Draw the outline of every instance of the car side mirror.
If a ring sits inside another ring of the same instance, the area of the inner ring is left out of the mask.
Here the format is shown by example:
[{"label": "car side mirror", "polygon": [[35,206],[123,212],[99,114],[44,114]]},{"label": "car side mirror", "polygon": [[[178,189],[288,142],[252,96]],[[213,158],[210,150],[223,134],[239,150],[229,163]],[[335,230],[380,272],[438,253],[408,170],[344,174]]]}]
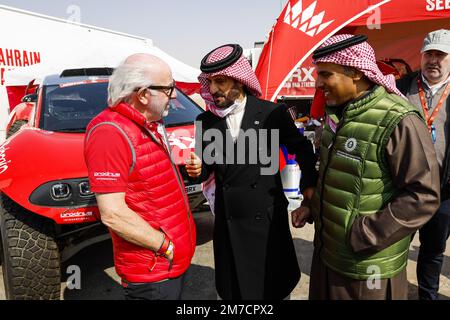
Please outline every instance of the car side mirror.
[{"label": "car side mirror", "polygon": [[23,102],[36,102],[38,98],[38,94],[34,93],[33,94],[29,94],[24,96],[21,100]]}]

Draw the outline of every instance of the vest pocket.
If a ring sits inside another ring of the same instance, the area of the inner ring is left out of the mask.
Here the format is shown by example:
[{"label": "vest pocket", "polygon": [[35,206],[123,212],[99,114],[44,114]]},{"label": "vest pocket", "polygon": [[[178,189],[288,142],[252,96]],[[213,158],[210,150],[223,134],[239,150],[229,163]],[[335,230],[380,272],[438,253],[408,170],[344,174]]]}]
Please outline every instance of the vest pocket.
[{"label": "vest pocket", "polygon": [[175,251],[174,249],[173,259],[171,260],[168,259],[170,258],[163,256],[162,258],[166,260],[168,264],[168,271],[172,271],[171,270],[173,266],[173,263],[175,255]]},{"label": "vest pocket", "polygon": [[[176,246],[175,248],[174,246],[173,255],[173,259],[171,260],[169,260],[169,258],[165,256],[160,256],[161,259],[164,259],[164,261],[167,261],[168,265],[168,271],[172,271],[171,270],[173,266],[173,262],[175,259],[175,254]],[[165,230],[160,225],[160,229],[165,235],[165,237],[169,239],[172,243],[175,246],[175,244],[173,240]]]},{"label": "vest pocket", "polygon": [[350,160],[361,162],[363,160],[358,156],[354,155],[344,152],[340,150],[337,150],[336,155],[339,157],[343,157]]}]

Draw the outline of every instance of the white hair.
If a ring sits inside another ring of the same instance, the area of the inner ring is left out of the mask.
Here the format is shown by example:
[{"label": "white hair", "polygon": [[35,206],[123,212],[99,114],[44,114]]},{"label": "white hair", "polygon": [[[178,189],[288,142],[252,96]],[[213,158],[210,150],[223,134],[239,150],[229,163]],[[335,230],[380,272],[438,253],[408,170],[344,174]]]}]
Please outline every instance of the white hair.
[{"label": "white hair", "polygon": [[148,63],[142,62],[135,62],[131,63],[124,61],[116,68],[109,81],[108,92],[108,102],[110,106],[114,106],[122,102],[126,102],[132,93],[137,89],[149,86],[152,82],[151,73],[152,67]]}]

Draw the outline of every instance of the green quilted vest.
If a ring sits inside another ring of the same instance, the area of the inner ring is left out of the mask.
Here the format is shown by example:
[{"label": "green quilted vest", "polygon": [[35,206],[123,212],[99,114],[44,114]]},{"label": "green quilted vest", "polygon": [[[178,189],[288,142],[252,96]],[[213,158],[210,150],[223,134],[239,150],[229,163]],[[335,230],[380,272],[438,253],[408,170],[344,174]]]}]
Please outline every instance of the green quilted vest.
[{"label": "green quilted vest", "polygon": [[421,117],[416,108],[405,100],[393,94],[388,94],[383,87],[377,87],[366,96],[348,105],[343,112],[342,119],[338,119],[332,107],[327,109],[327,122],[324,127],[320,151],[320,159],[319,180],[316,191],[313,197],[311,206],[314,217],[316,234],[315,245],[323,262],[331,269],[352,279],[365,280],[376,275],[381,279],[390,278],[402,271],[406,266],[410,241],[410,236],[375,254],[362,256],[353,252],[348,241],[352,223],[356,217],[373,214],[386,206],[396,195],[397,191],[392,182],[389,168],[385,156],[385,147],[392,132],[402,118],[411,113]]}]

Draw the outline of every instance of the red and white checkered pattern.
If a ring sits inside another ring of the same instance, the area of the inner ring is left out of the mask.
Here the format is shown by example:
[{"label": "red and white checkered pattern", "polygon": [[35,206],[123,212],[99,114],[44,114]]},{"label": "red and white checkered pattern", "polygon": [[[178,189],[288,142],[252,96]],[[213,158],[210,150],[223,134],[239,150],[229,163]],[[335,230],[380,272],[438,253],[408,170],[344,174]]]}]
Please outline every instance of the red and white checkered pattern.
[{"label": "red and white checkered pattern", "polygon": [[[384,87],[389,93],[393,93],[398,95],[404,97],[396,87],[395,82],[395,77],[392,75],[383,75],[376,63],[375,53],[372,47],[366,42],[361,43],[320,58],[314,61],[314,63],[322,62],[327,63],[332,63],[355,68],[363,73],[368,79],[377,84]],[[349,34],[342,34],[331,37],[324,42],[319,48],[322,48],[339,42],[354,36]]]},{"label": "red and white checkered pattern", "polygon": [[[235,63],[220,71],[212,73],[201,73],[198,78],[202,87],[200,93],[203,98],[208,105],[214,105],[213,99],[210,93],[207,79],[219,75],[227,76],[236,80],[245,85],[250,92],[257,97],[261,96],[262,92],[260,84],[247,59],[242,55]],[[232,53],[233,48],[226,45],[225,47],[219,48],[208,56],[207,63],[213,63],[222,60]]]}]

